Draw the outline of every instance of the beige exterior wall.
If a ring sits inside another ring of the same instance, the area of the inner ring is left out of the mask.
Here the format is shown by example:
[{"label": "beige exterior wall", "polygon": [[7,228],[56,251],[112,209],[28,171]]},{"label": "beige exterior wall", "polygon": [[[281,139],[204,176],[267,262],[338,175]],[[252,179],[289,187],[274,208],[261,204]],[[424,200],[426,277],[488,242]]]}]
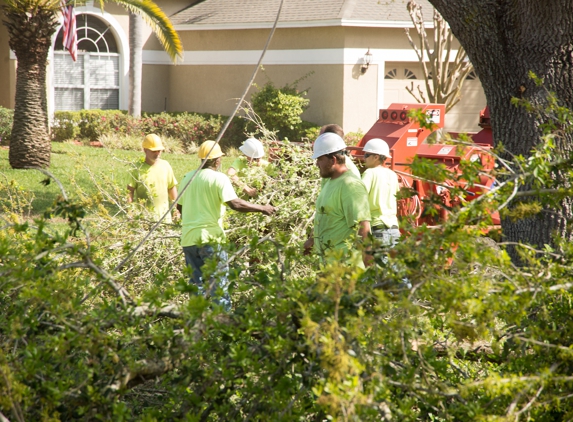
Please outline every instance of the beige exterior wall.
[{"label": "beige exterior wall", "polygon": [[[204,51],[231,50],[261,50],[265,45],[271,29],[246,29],[244,30],[222,30],[200,31],[180,31],[179,34],[186,51],[200,50]],[[297,49],[340,48],[344,43],[344,27],[334,28],[282,28],[277,30],[274,35],[269,48],[274,50]],[[160,50],[161,48],[157,40],[149,39],[143,49]]]},{"label": "beige exterior wall", "polygon": [[[254,71],[254,66],[176,66],[170,67],[170,91],[167,103],[169,111],[194,111],[229,115],[235,107]],[[261,87],[270,80],[275,86],[279,87],[290,84],[307,75],[297,86],[301,90],[309,89],[307,96],[310,100],[310,105],[303,115],[303,119],[319,124],[338,122],[341,125],[343,117],[343,66],[319,65],[311,66],[265,66],[264,71],[259,71],[254,83]],[[246,98],[248,101],[257,88],[251,86]],[[149,102],[145,101],[145,108],[147,111]]]},{"label": "beige exterior wall", "polygon": [[343,111],[344,119],[342,126],[346,132],[361,132],[366,133],[376,121],[378,113],[377,100],[378,78],[378,65],[371,65],[367,71],[363,74],[361,72],[361,64],[345,65],[343,101]]},{"label": "beige exterior wall", "polygon": [[10,60],[10,49],[8,45],[8,33],[7,29],[4,25],[0,25],[0,106],[7,108],[14,108],[15,82],[15,77],[16,65],[15,60]]},{"label": "beige exterior wall", "polygon": [[[360,58],[353,63],[318,64],[264,65],[264,72],[259,72],[256,83],[262,86],[269,79],[277,87],[289,84],[311,72],[298,86],[301,90],[309,87],[310,106],[303,115],[303,119],[317,124],[338,123],[348,131],[367,131],[376,120],[379,108],[394,102],[414,103],[415,99],[406,91],[405,86],[411,84],[409,80],[392,80],[384,79],[385,72],[394,66],[399,66],[399,78],[403,78],[406,68],[421,79],[421,71],[403,29],[397,28],[316,27],[306,28],[278,29],[269,47],[270,51],[284,50],[287,55],[288,51],[360,49],[383,50],[388,57],[405,52],[410,54],[410,61],[402,63],[384,62],[388,59],[378,54],[368,71],[362,74]],[[189,58],[181,65],[169,68],[169,92],[166,109],[173,111],[192,111],[225,114],[231,113],[235,105],[235,98],[240,97],[254,69],[254,65],[193,65]],[[269,29],[185,31],[180,33],[186,51],[190,52],[255,51],[263,49],[269,33]],[[447,124],[450,130],[475,130],[478,112],[486,105],[478,82],[467,82],[462,102],[449,113]],[[164,108],[164,98],[160,100],[146,95],[143,106],[145,110],[156,111]],[[156,40],[148,39],[145,49],[160,49]],[[149,93],[160,91],[160,87],[153,87]],[[246,99],[255,91],[251,88]],[[414,80],[416,84],[424,81]]]},{"label": "beige exterior wall", "polygon": [[142,92],[141,101],[145,106],[143,111],[152,112],[161,112],[166,110],[170,110],[169,106],[170,88],[170,66],[158,65],[144,65],[142,72]]}]

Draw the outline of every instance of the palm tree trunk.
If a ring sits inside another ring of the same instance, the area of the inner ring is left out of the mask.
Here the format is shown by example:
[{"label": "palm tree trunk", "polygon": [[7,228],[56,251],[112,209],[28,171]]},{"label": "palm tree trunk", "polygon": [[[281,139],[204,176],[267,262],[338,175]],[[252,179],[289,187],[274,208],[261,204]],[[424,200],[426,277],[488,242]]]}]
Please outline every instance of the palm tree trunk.
[{"label": "palm tree trunk", "polygon": [[130,55],[129,78],[129,114],[135,117],[140,117],[141,113],[141,96],[142,74],[142,59],[143,37],[142,33],[144,24],[142,17],[131,12],[129,15],[129,39]]},{"label": "palm tree trunk", "polygon": [[50,163],[51,144],[49,134],[47,107],[46,80],[46,70],[48,53],[51,45],[51,37],[55,31],[57,24],[53,10],[46,8],[39,7],[32,13],[25,13],[7,12],[5,24],[9,33],[9,45],[16,55],[18,64],[16,86],[14,119],[10,143],[9,160],[11,167],[17,168],[49,167]]}]

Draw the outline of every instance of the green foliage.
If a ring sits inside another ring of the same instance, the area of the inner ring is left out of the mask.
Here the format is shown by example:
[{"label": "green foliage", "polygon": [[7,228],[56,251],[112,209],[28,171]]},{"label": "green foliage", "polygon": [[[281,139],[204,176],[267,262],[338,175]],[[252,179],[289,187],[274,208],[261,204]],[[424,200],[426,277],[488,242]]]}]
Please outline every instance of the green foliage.
[{"label": "green foliage", "polygon": [[347,146],[357,146],[360,142],[364,136],[364,133],[360,131],[356,132],[352,132],[346,133],[344,139]]},{"label": "green foliage", "polygon": [[1,107],[0,108],[0,144],[6,144],[9,142],[12,129],[13,121],[13,110]]},{"label": "green foliage", "polygon": [[[340,421],[446,421],[569,420],[573,414],[572,386],[573,245],[557,238],[558,250],[519,246],[524,265],[514,266],[502,245],[483,235],[492,209],[502,208],[515,197],[515,186],[539,186],[534,190],[544,205],[552,200],[552,176],[554,146],[548,141],[532,152],[531,159],[518,158],[496,170],[503,181],[485,195],[452,209],[449,220],[439,227],[401,225],[408,234],[391,253],[377,251],[375,264],[366,271],[344,265],[343,255],[324,266],[316,255],[302,256],[301,245],[313,226],[313,205],[320,183],[308,149],[283,143],[276,153],[281,158],[264,171],[251,167],[240,176],[260,190],[256,201],[278,206],[277,216],[228,213],[231,309],[228,313],[209,300],[192,294],[178,241],[179,227],[163,224],[123,268],[116,266],[147,233],[151,224],[127,206],[111,180],[101,178],[98,193],[66,201],[54,195],[52,206],[31,223],[12,200],[4,202],[0,242],[0,413],[16,420],[73,420]],[[84,204],[97,203],[97,197],[117,201],[119,211],[113,218],[106,212],[82,218]],[[447,176],[444,169],[422,160],[412,164],[418,176],[441,182]],[[461,162],[462,174],[469,184],[478,182],[479,170],[474,162]],[[66,220],[65,229],[54,230],[53,215]],[[15,182],[10,188],[13,196],[22,193]],[[211,261],[205,271],[214,272],[216,265]]]},{"label": "green foliage", "polygon": [[[192,152],[196,146],[207,140],[216,138],[227,118],[219,115],[187,113],[146,113],[140,118],[134,118],[123,111],[115,110],[84,110],[76,112],[56,112],[52,128],[52,137],[54,141],[63,141],[73,139],[84,139],[90,141],[98,141],[102,136],[111,137],[142,137],[150,133],[155,133],[163,137],[172,138],[186,151]],[[244,142],[246,121],[236,116],[232,121],[221,141],[221,145],[225,148],[236,147]],[[119,143],[126,145],[130,143],[123,141]]]},{"label": "green foliage", "polygon": [[251,100],[253,109],[260,117],[267,128],[277,132],[277,136],[281,139],[287,138],[292,141],[297,141],[306,136],[305,130],[301,116],[304,111],[308,106],[310,100],[305,98],[306,92],[300,92],[296,89],[296,85],[292,86],[288,84],[281,88],[277,88],[269,81],[257,92],[252,95]]}]

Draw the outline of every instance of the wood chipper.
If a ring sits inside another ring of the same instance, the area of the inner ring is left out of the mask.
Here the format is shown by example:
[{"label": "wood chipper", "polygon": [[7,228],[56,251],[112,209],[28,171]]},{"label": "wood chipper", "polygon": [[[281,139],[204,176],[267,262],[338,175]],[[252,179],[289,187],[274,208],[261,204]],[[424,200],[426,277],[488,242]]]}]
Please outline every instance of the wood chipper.
[{"label": "wood chipper", "polygon": [[[401,185],[406,188],[412,188],[416,193],[413,197],[400,200],[398,204],[399,216],[413,215],[417,224],[426,223],[430,225],[439,224],[447,219],[449,209],[460,205],[462,201],[470,201],[478,197],[493,186],[495,179],[487,174],[495,165],[493,158],[488,153],[493,144],[489,122],[489,112],[487,108],[482,111],[480,117],[480,125],[483,129],[479,133],[470,134],[475,144],[462,147],[440,143],[430,143],[426,142],[429,136],[437,130],[438,134],[444,128],[445,108],[444,104],[402,104],[392,103],[389,108],[379,110],[378,120],[364,136],[358,145],[350,148],[352,156],[362,159],[362,149],[368,140],[381,137],[389,145],[392,158],[387,165],[398,174]],[[409,165],[414,156],[426,158],[442,164],[454,174],[461,174],[460,160],[480,161],[485,174],[481,176],[478,184],[469,187],[466,182],[452,179],[438,185],[413,176]],[[422,127],[408,116],[408,110],[421,109],[435,125],[433,130]],[[424,206],[424,200],[434,194],[440,198],[443,206],[438,207],[438,216],[429,212]],[[450,195],[453,187],[463,188],[465,194],[463,198]],[[494,225],[499,224],[499,215],[496,213],[492,215]],[[452,134],[454,138],[458,135]]]}]

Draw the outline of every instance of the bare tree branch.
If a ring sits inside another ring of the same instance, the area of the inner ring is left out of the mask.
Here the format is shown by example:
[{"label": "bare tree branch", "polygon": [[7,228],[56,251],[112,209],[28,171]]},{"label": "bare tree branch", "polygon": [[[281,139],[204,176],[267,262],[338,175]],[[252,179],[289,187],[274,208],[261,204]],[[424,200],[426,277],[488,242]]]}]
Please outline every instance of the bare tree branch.
[{"label": "bare tree branch", "polygon": [[[452,61],[454,37],[447,23],[435,8],[433,18],[434,27],[432,44],[428,41],[422,9],[414,0],[410,0],[407,5],[408,11],[418,36],[417,44],[411,37],[409,29],[405,29],[406,35],[411,46],[414,50],[422,68],[425,82],[426,92],[430,103],[446,104],[446,114],[461,100],[461,91],[465,80],[473,68],[464,49],[460,45]],[[411,87],[405,89],[419,102],[426,102],[420,86],[418,84],[419,96],[414,94],[414,86],[412,81]]]}]

